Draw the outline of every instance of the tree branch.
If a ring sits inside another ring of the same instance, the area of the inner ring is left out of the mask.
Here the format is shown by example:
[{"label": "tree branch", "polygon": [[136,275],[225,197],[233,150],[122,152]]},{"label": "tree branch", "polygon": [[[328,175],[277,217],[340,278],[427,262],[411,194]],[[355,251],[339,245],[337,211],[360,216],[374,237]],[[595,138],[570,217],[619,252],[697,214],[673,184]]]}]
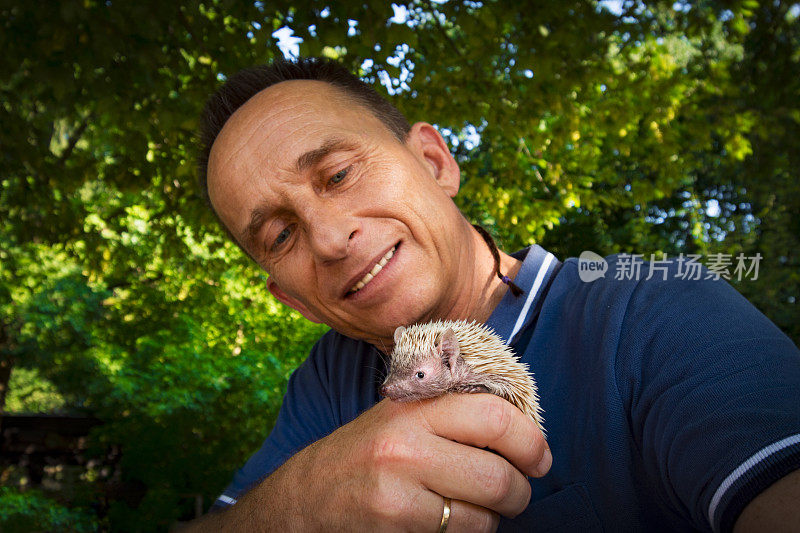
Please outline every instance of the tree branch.
[{"label": "tree branch", "polygon": [[446,28],[442,24],[438,16],[436,16],[438,13],[432,5],[430,1],[426,0],[425,3],[433,18],[436,22],[436,26],[439,30],[445,40],[459,57],[463,58],[463,53],[457,46],[451,37],[447,33]]},{"label": "tree branch", "polygon": [[61,165],[65,164],[66,160],[70,157],[77,143],[80,139],[88,126],[88,124],[93,115],[90,113],[73,133],[66,148],[59,158],[58,163]]}]

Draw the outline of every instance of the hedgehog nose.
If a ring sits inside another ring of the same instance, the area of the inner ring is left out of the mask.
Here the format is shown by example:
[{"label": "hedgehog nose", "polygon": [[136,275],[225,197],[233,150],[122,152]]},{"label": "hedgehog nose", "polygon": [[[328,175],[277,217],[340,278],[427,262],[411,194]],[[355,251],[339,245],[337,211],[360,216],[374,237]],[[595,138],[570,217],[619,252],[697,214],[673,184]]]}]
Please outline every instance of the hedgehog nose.
[{"label": "hedgehog nose", "polygon": [[388,392],[388,389],[386,385],[384,385],[380,387],[379,392],[381,396],[386,397]]}]

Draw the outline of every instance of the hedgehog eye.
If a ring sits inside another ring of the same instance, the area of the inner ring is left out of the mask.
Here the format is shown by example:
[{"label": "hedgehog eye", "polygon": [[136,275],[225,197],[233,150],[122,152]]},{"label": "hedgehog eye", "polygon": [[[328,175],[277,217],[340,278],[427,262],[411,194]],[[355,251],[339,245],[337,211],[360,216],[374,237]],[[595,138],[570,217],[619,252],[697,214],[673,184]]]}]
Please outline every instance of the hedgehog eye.
[{"label": "hedgehog eye", "polygon": [[425,373],[421,371],[419,371],[416,373],[416,377],[419,379],[423,379],[425,377]]}]

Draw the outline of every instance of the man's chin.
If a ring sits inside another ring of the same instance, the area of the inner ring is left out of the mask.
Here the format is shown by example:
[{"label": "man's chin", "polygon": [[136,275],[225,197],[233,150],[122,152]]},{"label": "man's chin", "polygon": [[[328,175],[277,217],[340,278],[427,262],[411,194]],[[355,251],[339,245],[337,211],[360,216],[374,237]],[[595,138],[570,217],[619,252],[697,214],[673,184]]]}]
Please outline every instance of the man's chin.
[{"label": "man's chin", "polygon": [[380,305],[372,306],[368,309],[360,309],[336,320],[331,320],[324,322],[338,332],[348,337],[367,342],[381,348],[381,343],[390,346],[393,342],[394,332],[397,327],[427,322],[439,318],[432,310],[425,308],[409,307],[408,302],[393,301],[383,301]]}]

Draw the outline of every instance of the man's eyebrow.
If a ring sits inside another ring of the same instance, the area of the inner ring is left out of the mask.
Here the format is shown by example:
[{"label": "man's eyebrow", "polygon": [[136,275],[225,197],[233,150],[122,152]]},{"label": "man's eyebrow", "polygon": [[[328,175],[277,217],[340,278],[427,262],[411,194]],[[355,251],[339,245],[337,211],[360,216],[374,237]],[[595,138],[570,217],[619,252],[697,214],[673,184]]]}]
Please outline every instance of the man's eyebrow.
[{"label": "man's eyebrow", "polygon": [[318,148],[306,152],[299,156],[295,165],[295,170],[299,173],[304,171],[318,163],[327,156],[333,152],[351,149],[355,147],[354,143],[348,141],[342,138],[337,137],[333,137],[328,139]]},{"label": "man's eyebrow", "polygon": [[239,242],[243,243],[246,249],[252,249],[253,242],[270,211],[269,205],[261,204],[252,211],[250,215],[250,220],[248,224],[240,234]]}]

